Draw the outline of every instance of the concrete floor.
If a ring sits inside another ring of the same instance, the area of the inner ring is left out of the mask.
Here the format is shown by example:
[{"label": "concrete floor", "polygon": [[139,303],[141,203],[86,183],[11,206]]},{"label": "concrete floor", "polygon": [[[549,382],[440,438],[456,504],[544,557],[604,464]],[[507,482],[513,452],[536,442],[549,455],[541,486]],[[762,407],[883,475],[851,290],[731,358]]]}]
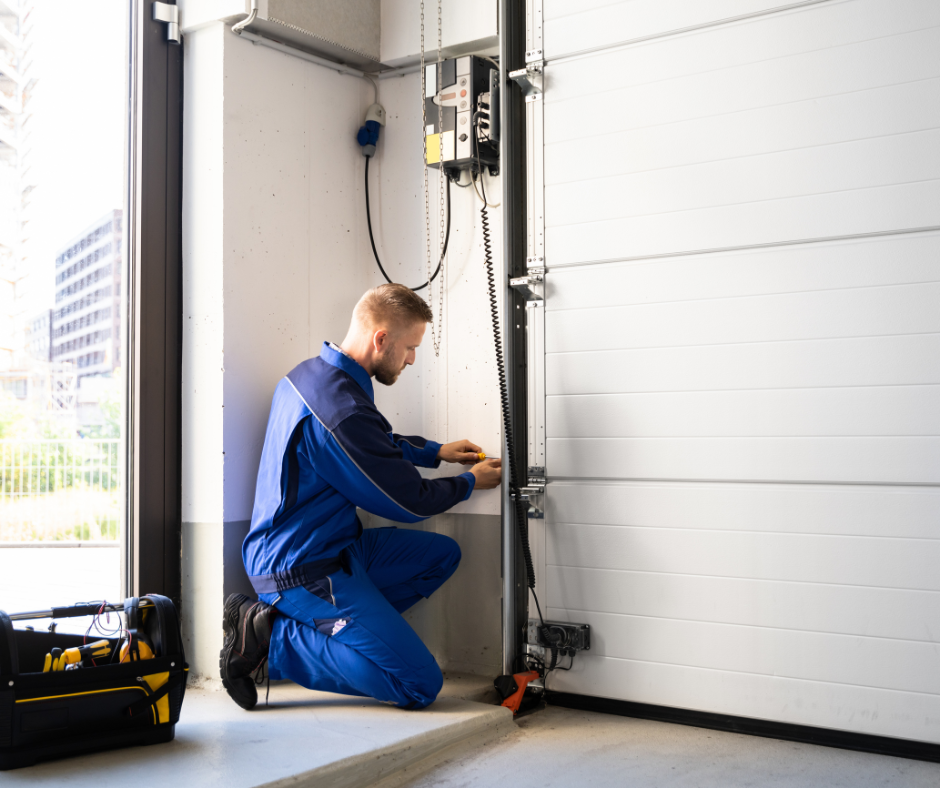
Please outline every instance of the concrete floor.
[{"label": "concrete floor", "polygon": [[5,787],[51,785],[84,788],[145,784],[156,786],[216,786],[230,788],[329,786],[333,788],[366,788],[406,767],[421,773],[442,754],[462,751],[510,733],[514,727],[509,710],[465,698],[488,697],[490,681],[476,677],[452,677],[437,701],[424,711],[407,712],[370,700],[308,691],[290,683],[271,685],[270,707],[262,704],[250,713],[242,710],[214,686],[187,692],[174,742],[97,753],[0,773],[0,785]]},{"label": "concrete floor", "polygon": [[897,786],[905,788],[937,788],[940,784],[940,764],[908,760],[589,712],[551,707],[518,720],[518,729],[509,736],[457,756],[413,779],[404,771],[394,782],[395,787],[422,788],[484,788],[511,783],[516,788],[588,785],[592,788],[676,786],[702,788],[810,788],[873,788],[877,786]]}]

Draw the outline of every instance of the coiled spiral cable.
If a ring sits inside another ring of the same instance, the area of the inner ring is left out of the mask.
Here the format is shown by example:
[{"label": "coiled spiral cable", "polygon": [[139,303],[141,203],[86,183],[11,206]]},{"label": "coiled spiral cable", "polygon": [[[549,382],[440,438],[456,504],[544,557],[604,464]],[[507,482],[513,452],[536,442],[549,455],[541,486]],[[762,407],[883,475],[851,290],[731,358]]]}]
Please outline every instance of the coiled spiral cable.
[{"label": "coiled spiral cable", "polygon": [[481,221],[487,282],[494,339],[496,362],[500,393],[504,433],[506,440],[506,448],[509,458],[510,492],[513,503],[515,519],[521,542],[526,571],[526,583],[531,592],[537,608],[540,622],[544,628],[544,621],[535,589],[536,580],[529,538],[527,508],[521,499],[519,493],[518,472],[516,464],[507,380],[500,330],[499,312],[486,198],[481,167],[480,184],[483,189],[483,203],[481,207]]}]

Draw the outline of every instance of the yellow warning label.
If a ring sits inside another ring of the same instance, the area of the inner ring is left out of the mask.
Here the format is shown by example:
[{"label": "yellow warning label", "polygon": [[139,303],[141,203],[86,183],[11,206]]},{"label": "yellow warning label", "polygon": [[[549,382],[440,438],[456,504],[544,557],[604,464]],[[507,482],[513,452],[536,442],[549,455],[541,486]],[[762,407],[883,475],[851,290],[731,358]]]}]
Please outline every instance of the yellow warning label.
[{"label": "yellow warning label", "polygon": [[[441,135],[437,134],[426,134],[427,146],[427,165],[438,164],[441,160]],[[455,159],[454,140],[454,130],[444,131],[443,138],[444,155],[443,157],[444,161],[451,161]]]},{"label": "yellow warning label", "polygon": [[427,164],[429,165],[441,162],[440,161],[440,134],[431,134],[426,136],[427,142]]}]

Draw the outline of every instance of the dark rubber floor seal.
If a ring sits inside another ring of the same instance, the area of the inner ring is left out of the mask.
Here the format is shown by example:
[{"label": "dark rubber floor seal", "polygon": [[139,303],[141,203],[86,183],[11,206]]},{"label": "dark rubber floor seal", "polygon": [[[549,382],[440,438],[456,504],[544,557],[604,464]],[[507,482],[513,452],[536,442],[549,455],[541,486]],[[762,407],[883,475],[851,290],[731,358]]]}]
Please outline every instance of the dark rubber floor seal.
[{"label": "dark rubber floor seal", "polygon": [[940,745],[931,743],[748,718],[567,693],[548,692],[546,700],[549,705],[671,723],[857,751],[932,762],[940,762]]}]

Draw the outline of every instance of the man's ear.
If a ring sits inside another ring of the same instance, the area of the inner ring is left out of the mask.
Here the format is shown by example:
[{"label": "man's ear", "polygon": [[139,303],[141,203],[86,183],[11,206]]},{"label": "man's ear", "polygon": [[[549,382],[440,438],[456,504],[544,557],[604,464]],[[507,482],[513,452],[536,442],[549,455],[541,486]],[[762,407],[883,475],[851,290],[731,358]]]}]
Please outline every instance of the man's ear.
[{"label": "man's ear", "polygon": [[380,329],[373,333],[373,347],[376,352],[381,352],[386,344],[388,343],[389,335],[387,330],[384,329]]}]

